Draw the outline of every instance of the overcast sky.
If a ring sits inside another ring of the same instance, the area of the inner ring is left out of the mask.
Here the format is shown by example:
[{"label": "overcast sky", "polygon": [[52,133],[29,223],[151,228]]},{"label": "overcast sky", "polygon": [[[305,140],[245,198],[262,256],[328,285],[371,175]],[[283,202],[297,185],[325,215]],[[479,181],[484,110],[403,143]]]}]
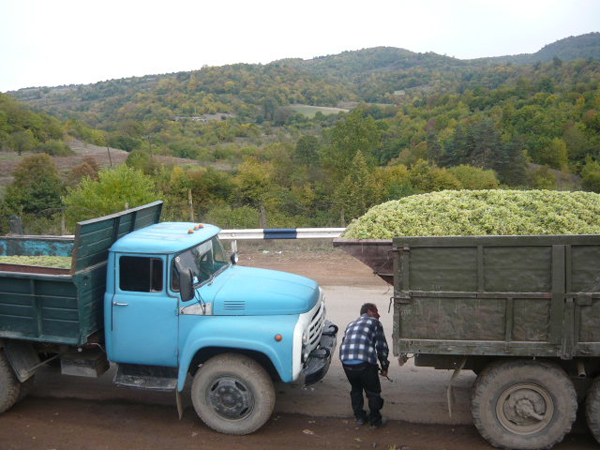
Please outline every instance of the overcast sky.
[{"label": "overcast sky", "polygon": [[241,0],[0,0],[0,92],[35,86],[51,86],[94,83],[111,79],[186,71],[235,63],[268,63],[278,59],[292,57],[305,59],[378,46],[398,47],[417,52],[433,52],[462,59],[532,53],[557,40],[600,30],[600,0]]}]

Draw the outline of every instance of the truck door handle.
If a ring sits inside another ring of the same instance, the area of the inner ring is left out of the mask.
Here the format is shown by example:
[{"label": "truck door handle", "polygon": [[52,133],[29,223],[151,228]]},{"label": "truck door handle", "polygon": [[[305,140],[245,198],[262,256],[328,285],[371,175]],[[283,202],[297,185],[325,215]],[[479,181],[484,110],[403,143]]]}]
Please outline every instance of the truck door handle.
[{"label": "truck door handle", "polygon": [[113,305],[116,306],[128,306],[128,303],[118,302],[113,302]]}]

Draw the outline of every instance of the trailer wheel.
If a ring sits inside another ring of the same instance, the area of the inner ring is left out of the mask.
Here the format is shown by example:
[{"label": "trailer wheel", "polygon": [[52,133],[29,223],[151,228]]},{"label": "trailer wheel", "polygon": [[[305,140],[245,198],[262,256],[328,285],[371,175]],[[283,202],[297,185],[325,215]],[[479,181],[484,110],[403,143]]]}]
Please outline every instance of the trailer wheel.
[{"label": "trailer wheel", "polygon": [[260,364],[246,356],[234,354],[223,354],[211,359],[201,366],[194,377],[191,392],[193,405],[198,415],[205,424],[216,431],[227,434],[240,435],[250,434],[258,429],[267,422],[271,415],[275,404],[275,392],[273,384],[269,376]]},{"label": "trailer wheel", "polygon": [[471,409],[475,425],[480,433],[488,442],[497,447],[516,450],[539,449],[548,449],[562,440],[571,427],[576,417],[577,405],[577,397],[573,384],[565,372],[557,365],[546,362],[523,360],[511,360],[492,363],[477,377],[472,394]]},{"label": "trailer wheel", "polygon": [[21,391],[21,385],[14,373],[3,351],[0,350],[0,413],[2,413],[9,409],[18,401]]},{"label": "trailer wheel", "polygon": [[590,430],[595,439],[600,443],[600,377],[596,377],[587,395],[586,404],[586,419]]}]

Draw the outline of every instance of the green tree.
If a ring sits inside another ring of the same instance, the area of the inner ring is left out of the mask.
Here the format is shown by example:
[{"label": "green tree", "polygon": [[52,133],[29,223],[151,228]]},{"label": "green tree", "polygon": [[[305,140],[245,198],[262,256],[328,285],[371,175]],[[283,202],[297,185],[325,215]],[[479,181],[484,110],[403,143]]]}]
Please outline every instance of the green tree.
[{"label": "green tree", "polygon": [[383,185],[385,191],[383,200],[392,200],[415,194],[416,192],[410,180],[410,170],[404,165],[397,165],[382,167],[378,167],[374,175]]},{"label": "green tree", "polygon": [[160,199],[160,195],[157,194],[153,179],[138,170],[131,168],[126,165],[121,165],[113,169],[108,169],[100,172],[98,181],[88,178],[84,178],[77,188],[69,189],[64,199],[68,224],[71,228],[77,222],[112,213],[119,212],[127,207],[132,208]]},{"label": "green tree", "polygon": [[501,182],[512,185],[522,184],[526,180],[525,159],[516,142],[503,140],[500,131],[491,118],[483,118],[458,126],[455,131],[454,136],[449,141],[445,149],[442,159],[445,166],[451,166],[463,164],[494,170]]},{"label": "green tree", "polygon": [[338,182],[344,179],[348,169],[357,153],[361,152],[365,161],[368,166],[372,166],[374,162],[374,153],[380,143],[381,137],[381,133],[375,121],[372,116],[364,116],[363,109],[357,108],[353,110],[333,127],[329,135],[330,144],[323,148],[322,155],[324,164],[329,170],[334,183]]},{"label": "green tree", "polygon": [[269,163],[261,163],[254,159],[248,158],[240,166],[237,174],[234,178],[235,189],[235,193],[241,204],[257,208],[263,205],[268,198],[273,186],[270,179],[272,171],[272,165]]},{"label": "green tree", "polygon": [[160,163],[153,157],[148,153],[144,151],[140,150],[133,150],[128,156],[125,162],[126,165],[132,168],[139,170],[148,175],[156,175],[160,168]]},{"label": "green tree", "polygon": [[216,206],[209,210],[206,215],[206,222],[210,223],[225,229],[249,229],[259,227],[259,213],[256,209],[249,206],[235,207],[228,205],[222,205],[220,206]]},{"label": "green tree", "polygon": [[533,187],[537,189],[542,189],[555,190],[557,187],[557,178],[555,173],[548,165],[544,165],[533,171],[532,171],[531,175]]},{"label": "green tree", "polygon": [[449,173],[456,177],[464,189],[469,189],[473,190],[482,189],[495,189],[499,187],[499,182],[493,170],[488,170],[467,165],[459,165],[448,169]]},{"label": "green tree", "polygon": [[33,150],[36,144],[36,141],[31,130],[24,130],[15,132],[10,135],[10,144],[14,150],[20,155],[25,152],[28,152]]},{"label": "green tree", "polygon": [[568,157],[567,146],[564,140],[560,138],[553,138],[549,145],[542,149],[537,158],[537,162],[544,165],[547,165],[551,168],[559,170],[568,168]]},{"label": "green tree", "polygon": [[410,180],[415,189],[421,192],[428,192],[439,191],[449,189],[459,189],[462,187],[460,182],[454,175],[444,168],[439,168],[423,160],[419,160],[411,169],[410,174]]},{"label": "green tree", "polygon": [[353,159],[351,164],[347,171],[348,174],[335,190],[334,201],[334,205],[339,212],[341,225],[345,226],[346,222],[363,214],[381,199],[383,189],[368,166],[362,152],[358,151]]},{"label": "green tree", "polygon": [[204,169],[193,170],[188,173],[189,185],[196,205],[196,209],[200,215],[204,215],[208,210],[218,205],[224,204],[230,201],[235,188],[232,176],[228,173],[216,170],[210,166]]},{"label": "green tree", "polygon": [[585,155],[589,152],[591,145],[588,138],[585,133],[585,126],[581,123],[578,122],[567,127],[562,137],[566,144],[569,160],[575,163],[582,163],[585,159]]},{"label": "green tree", "polygon": [[595,192],[600,192],[600,163],[594,160],[588,156],[584,165],[581,172],[582,180],[582,187],[587,190]]},{"label": "green tree", "polygon": [[317,166],[319,163],[319,142],[316,136],[307,135],[299,138],[296,144],[293,156],[293,160],[295,163],[307,166]]},{"label": "green tree", "polygon": [[49,218],[58,212],[62,206],[61,196],[64,192],[64,186],[53,159],[47,154],[42,153],[26,156],[13,172],[14,180],[7,186],[5,200],[8,207],[15,214],[32,214]]}]

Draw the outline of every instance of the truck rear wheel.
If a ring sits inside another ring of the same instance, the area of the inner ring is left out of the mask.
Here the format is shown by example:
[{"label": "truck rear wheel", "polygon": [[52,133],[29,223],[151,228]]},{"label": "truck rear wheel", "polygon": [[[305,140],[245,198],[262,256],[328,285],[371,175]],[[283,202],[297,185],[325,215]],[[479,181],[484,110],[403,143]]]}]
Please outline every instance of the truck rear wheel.
[{"label": "truck rear wheel", "polygon": [[193,405],[198,415],[205,424],[216,431],[227,434],[240,435],[250,434],[264,425],[271,416],[275,403],[275,392],[273,384],[269,376],[260,364],[246,356],[234,354],[223,354],[211,359],[201,366],[194,377],[191,392]]},{"label": "truck rear wheel", "polygon": [[600,377],[596,377],[587,395],[586,404],[586,419],[590,430],[595,439],[600,443]]},{"label": "truck rear wheel", "polygon": [[512,360],[493,363],[482,371],[476,380],[473,391],[471,409],[475,425],[482,436],[492,445],[507,449],[523,450],[532,449],[547,449],[560,442],[571,428],[576,416],[577,406],[577,397],[573,384],[565,372],[557,365],[546,362],[523,360]]},{"label": "truck rear wheel", "polygon": [[21,384],[18,380],[13,371],[4,353],[4,351],[0,350],[0,413],[2,413],[9,409],[18,401],[21,391]]}]

